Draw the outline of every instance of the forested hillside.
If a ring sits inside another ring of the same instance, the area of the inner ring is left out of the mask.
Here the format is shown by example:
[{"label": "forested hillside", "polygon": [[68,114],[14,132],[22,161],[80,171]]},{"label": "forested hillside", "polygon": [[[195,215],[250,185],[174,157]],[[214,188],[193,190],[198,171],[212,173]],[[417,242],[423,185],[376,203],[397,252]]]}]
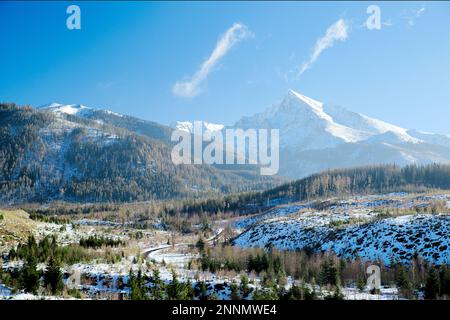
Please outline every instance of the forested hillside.
[{"label": "forested hillside", "polygon": [[72,201],[106,202],[131,201],[206,196],[212,196],[225,193],[246,191],[273,186],[273,179],[260,177],[256,172],[242,170],[236,171],[219,169],[208,166],[174,166],[170,159],[171,146],[167,142],[167,127],[143,122],[139,126],[134,119],[118,119],[105,113],[105,117],[101,122],[98,115],[92,119],[84,118],[9,104],[0,104],[0,201],[4,203],[14,203],[32,201],[42,202],[56,199]]},{"label": "forested hillside", "polygon": [[411,165],[403,167],[392,165],[384,165],[334,170],[327,171],[294,181],[266,191],[246,193],[239,195],[232,195],[215,199],[192,201],[186,201],[174,211],[183,212],[189,214],[196,212],[224,212],[229,211],[250,213],[259,211],[278,204],[335,196],[344,196],[356,194],[367,194],[409,191],[418,192],[428,189],[450,189],[450,165],[436,164],[428,165]]}]

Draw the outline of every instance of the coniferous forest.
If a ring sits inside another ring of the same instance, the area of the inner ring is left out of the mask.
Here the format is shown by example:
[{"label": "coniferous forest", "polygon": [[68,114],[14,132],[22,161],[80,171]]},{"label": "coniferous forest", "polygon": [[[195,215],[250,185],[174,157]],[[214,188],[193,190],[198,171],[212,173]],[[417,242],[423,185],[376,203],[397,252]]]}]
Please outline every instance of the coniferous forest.
[{"label": "coniferous forest", "polygon": [[4,202],[18,203],[25,202],[42,202],[54,200],[101,202],[123,202],[205,196],[246,191],[269,187],[278,184],[280,180],[261,177],[254,171],[220,169],[205,165],[199,166],[174,165],[170,159],[171,146],[167,136],[170,129],[156,124],[125,116],[118,120],[102,113],[102,125],[93,120],[65,114],[62,119],[49,112],[37,110],[30,107],[20,107],[13,104],[0,104],[0,200]]}]

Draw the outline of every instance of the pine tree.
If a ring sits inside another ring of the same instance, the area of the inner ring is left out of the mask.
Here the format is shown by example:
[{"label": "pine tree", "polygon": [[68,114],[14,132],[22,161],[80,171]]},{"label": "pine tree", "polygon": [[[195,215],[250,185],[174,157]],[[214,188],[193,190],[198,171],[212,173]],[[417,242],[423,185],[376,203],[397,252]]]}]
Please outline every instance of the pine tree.
[{"label": "pine tree", "polygon": [[130,297],[131,300],[147,300],[147,295],[146,291],[145,280],[142,274],[142,272],[140,269],[135,277],[134,273],[130,269],[129,277]]},{"label": "pine tree", "polygon": [[188,300],[191,293],[191,289],[189,290],[188,291],[187,285],[179,282],[177,275],[175,271],[172,271],[172,280],[167,289],[168,299],[173,300]]},{"label": "pine tree", "polygon": [[440,282],[439,275],[436,269],[437,268],[432,267],[429,271],[427,277],[424,293],[425,297],[425,299],[435,299],[438,297],[440,289]]},{"label": "pine tree", "polygon": [[450,294],[450,267],[448,266],[441,266],[440,275],[440,294],[443,295],[449,296]]},{"label": "pine tree", "polygon": [[245,273],[241,275],[240,282],[240,290],[242,294],[242,297],[245,298],[250,294],[251,290],[249,286],[249,281],[247,276]]},{"label": "pine tree", "polygon": [[53,257],[51,257],[47,266],[47,268],[44,274],[44,286],[48,288],[49,288],[53,295],[61,292],[63,288],[63,275],[60,269],[60,267],[56,261]]},{"label": "pine tree", "polygon": [[233,300],[240,300],[241,298],[238,291],[238,287],[235,283],[231,283],[230,286],[230,291],[231,291],[230,295],[230,299]]},{"label": "pine tree", "polygon": [[204,252],[205,246],[205,241],[201,238],[200,237],[196,244],[196,248],[198,249],[200,254],[202,254]]},{"label": "pine tree", "polygon": [[365,281],[364,277],[360,276],[361,277],[358,277],[357,283],[357,287],[360,292],[363,292],[366,286],[366,279]]},{"label": "pine tree", "polygon": [[189,278],[185,286],[186,288],[186,299],[189,300],[194,300],[195,298],[195,292],[193,288],[192,283],[190,279]]},{"label": "pine tree", "polygon": [[283,297],[284,299],[291,300],[303,300],[303,298],[302,291],[300,287],[294,284],[293,284],[289,290]]},{"label": "pine tree", "polygon": [[23,267],[21,277],[21,285],[22,287],[26,292],[35,293],[39,287],[39,274],[37,270],[37,266],[36,259],[34,255],[30,254],[27,258],[27,260]]},{"label": "pine tree", "polygon": [[160,274],[159,270],[155,269],[153,271],[153,275],[151,279],[151,290],[150,288],[151,293],[151,297],[156,300],[164,300],[165,296],[165,286],[164,282],[160,279]]},{"label": "pine tree", "polygon": [[397,286],[403,294],[404,296],[408,296],[412,293],[410,291],[411,289],[411,284],[408,278],[408,276],[407,272],[403,266],[400,266],[400,268],[397,273],[396,278],[396,284]]},{"label": "pine tree", "polygon": [[198,295],[199,300],[208,300],[211,298],[208,294],[207,286],[205,281],[200,281],[202,282],[197,282],[195,290],[197,297]]},{"label": "pine tree", "polygon": [[302,286],[302,295],[304,300],[316,300],[317,296],[315,289],[312,290],[309,288],[304,284]]},{"label": "pine tree", "polygon": [[327,259],[322,263],[321,268],[320,277],[320,281],[321,285],[325,285],[338,286],[340,282],[339,276],[339,272],[333,260],[331,259]]}]

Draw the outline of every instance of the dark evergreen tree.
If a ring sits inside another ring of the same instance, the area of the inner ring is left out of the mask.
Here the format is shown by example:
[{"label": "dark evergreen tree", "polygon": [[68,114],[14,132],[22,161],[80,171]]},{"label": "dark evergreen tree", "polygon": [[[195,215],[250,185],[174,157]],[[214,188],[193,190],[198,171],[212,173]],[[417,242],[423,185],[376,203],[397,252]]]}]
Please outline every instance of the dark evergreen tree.
[{"label": "dark evergreen tree", "polygon": [[32,254],[27,257],[27,260],[24,265],[21,274],[21,283],[22,287],[26,292],[35,293],[36,293],[38,288],[39,288],[39,277],[40,279],[39,273],[37,270],[37,266],[36,257]]},{"label": "dark evergreen tree", "polygon": [[440,292],[441,296],[445,296],[448,298],[450,298],[450,267],[446,265],[444,266],[445,265],[441,266],[440,275]]},{"label": "dark evergreen tree", "polygon": [[233,300],[240,300],[241,298],[239,292],[238,286],[234,283],[231,283],[230,286],[230,299]]},{"label": "dark evergreen tree", "polygon": [[165,285],[163,281],[162,281],[160,277],[160,273],[158,269],[154,269],[153,271],[153,275],[151,278],[150,283],[151,287],[150,285],[151,298],[157,300],[164,300],[166,296],[165,291]]},{"label": "dark evergreen tree", "polygon": [[328,259],[323,262],[321,266],[320,277],[320,284],[323,285],[339,286],[340,285],[339,272],[333,260],[329,259]]},{"label": "dark evergreen tree", "polygon": [[146,286],[145,285],[145,280],[142,274],[141,270],[138,271],[136,276],[130,269],[129,277],[130,299],[133,300],[146,300],[148,299]]},{"label": "dark evergreen tree", "polygon": [[427,277],[424,291],[424,295],[425,299],[437,299],[438,296],[440,291],[440,283],[439,274],[435,267],[433,267],[429,269]]},{"label": "dark evergreen tree", "polygon": [[63,289],[63,275],[60,269],[59,265],[53,257],[51,257],[47,266],[46,270],[44,274],[44,286],[48,288],[49,288],[52,293],[52,294],[56,294],[60,293]]}]

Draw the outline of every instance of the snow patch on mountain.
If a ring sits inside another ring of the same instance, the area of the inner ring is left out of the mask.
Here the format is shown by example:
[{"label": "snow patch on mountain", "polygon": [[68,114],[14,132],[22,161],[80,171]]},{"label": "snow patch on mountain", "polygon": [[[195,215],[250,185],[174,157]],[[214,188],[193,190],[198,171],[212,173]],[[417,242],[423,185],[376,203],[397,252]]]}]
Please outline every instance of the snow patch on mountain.
[{"label": "snow patch on mountain", "polygon": [[43,110],[47,110],[51,111],[56,114],[57,114],[80,115],[84,113],[88,113],[92,111],[93,109],[83,105],[77,104],[67,104],[67,105],[54,102],[46,105],[41,106],[37,109]]},{"label": "snow patch on mountain", "polygon": [[450,147],[450,137],[449,135],[430,133],[412,129],[407,131],[408,135],[421,140],[427,143],[441,145]]},{"label": "snow patch on mountain", "polygon": [[37,109],[42,110],[48,110],[58,115],[66,114],[69,115],[76,115],[82,117],[86,117],[94,115],[96,113],[104,113],[109,115],[113,115],[121,118],[125,116],[124,115],[110,110],[93,108],[80,104],[63,104],[55,102],[38,107]]},{"label": "snow patch on mountain", "polygon": [[[172,125],[174,128],[183,131],[187,132],[192,134],[194,129],[194,122],[188,121],[178,121]],[[202,129],[204,133],[207,132],[213,132],[222,131],[225,127],[224,125],[220,124],[211,123],[202,121]]]}]

